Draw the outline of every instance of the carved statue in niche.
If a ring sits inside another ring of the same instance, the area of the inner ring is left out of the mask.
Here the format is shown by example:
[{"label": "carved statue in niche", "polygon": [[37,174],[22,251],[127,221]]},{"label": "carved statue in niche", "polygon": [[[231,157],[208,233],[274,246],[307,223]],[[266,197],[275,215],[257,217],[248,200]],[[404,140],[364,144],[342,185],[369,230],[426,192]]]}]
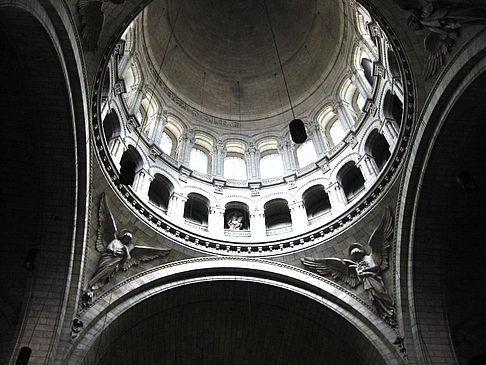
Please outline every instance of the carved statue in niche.
[{"label": "carved statue in niche", "polygon": [[121,230],[117,230],[115,222],[106,202],[105,194],[103,193],[100,199],[100,204],[98,214],[98,224],[97,237],[95,245],[96,250],[101,253],[96,270],[92,275],[87,285],[87,289],[83,295],[83,303],[88,305],[93,297],[93,292],[102,287],[111,280],[120,269],[126,271],[131,267],[137,265],[143,261],[149,261],[169,255],[170,249],[135,245],[132,242],[132,233],[125,229]]},{"label": "carved statue in niche", "polygon": [[424,30],[428,32],[424,40],[424,48],[427,55],[427,60],[423,75],[426,79],[430,78],[444,63],[443,56],[447,54],[459,36],[459,30],[465,26],[486,24],[486,7],[473,5],[473,2],[465,0],[395,0],[402,9],[411,11],[408,20],[408,25],[410,29],[415,31]]},{"label": "carved statue in niche", "polygon": [[115,4],[122,4],[125,0],[79,0],[77,1],[80,17],[81,15],[81,36],[83,44],[88,51],[96,51],[100,34],[104,21],[104,15],[102,9],[103,3],[108,2]]},{"label": "carved statue in niche", "polygon": [[242,230],[243,228],[243,219],[244,219],[243,215],[237,213],[233,213],[228,217],[227,222],[228,228],[231,230]]},{"label": "carved statue in niche", "polygon": [[[365,247],[359,243],[354,243],[348,248],[349,258],[316,258],[306,257],[302,259],[303,265],[309,269],[323,275],[331,275],[332,278],[344,282],[353,288],[363,283],[364,288],[367,292],[370,300],[373,304],[380,316],[390,325],[395,326],[395,308],[393,299],[387,292],[382,278],[381,273],[388,268],[388,251],[390,247],[390,241],[393,235],[393,218],[390,209],[387,209],[379,226],[375,229],[368,242],[368,247]],[[366,251],[370,251],[369,255]]]}]

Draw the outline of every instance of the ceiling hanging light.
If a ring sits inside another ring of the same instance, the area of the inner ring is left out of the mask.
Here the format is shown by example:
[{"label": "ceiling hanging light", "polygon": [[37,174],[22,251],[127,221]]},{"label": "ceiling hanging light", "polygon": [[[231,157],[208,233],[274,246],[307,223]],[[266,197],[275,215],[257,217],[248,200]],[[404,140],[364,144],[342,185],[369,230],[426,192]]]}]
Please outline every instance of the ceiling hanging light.
[{"label": "ceiling hanging light", "polygon": [[302,143],[306,141],[307,137],[305,126],[302,120],[296,118],[293,107],[289,92],[288,85],[285,76],[281,60],[276,41],[275,36],[270,19],[266,1],[264,1],[264,6],[267,19],[271,33],[276,52],[280,67],[286,90],[291,110],[293,116],[293,120],[289,124],[290,134],[293,142],[298,143]]}]

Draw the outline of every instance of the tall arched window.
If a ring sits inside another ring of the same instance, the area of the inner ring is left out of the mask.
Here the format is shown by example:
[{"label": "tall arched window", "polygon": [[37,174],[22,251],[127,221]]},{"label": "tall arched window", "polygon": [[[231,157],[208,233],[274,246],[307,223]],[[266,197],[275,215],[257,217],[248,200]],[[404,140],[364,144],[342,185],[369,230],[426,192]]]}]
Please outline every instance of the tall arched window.
[{"label": "tall arched window", "polygon": [[345,132],[339,119],[336,119],[331,126],[329,130],[329,134],[331,138],[333,143],[335,146],[339,144],[343,139],[346,135],[346,132]]},{"label": "tall arched window", "polygon": [[171,137],[165,131],[162,133],[161,140],[161,145],[160,147],[164,153],[170,156],[172,151],[173,145],[173,141]]},{"label": "tall arched window", "polygon": [[247,178],[246,162],[243,158],[236,156],[226,156],[224,162],[224,177],[227,179],[231,179],[246,180]]},{"label": "tall arched window", "polygon": [[362,111],[363,111],[366,104],[367,98],[363,95],[360,93],[359,92],[356,101],[358,108]]},{"label": "tall arched window", "polygon": [[203,151],[197,148],[192,148],[190,158],[190,168],[196,171],[206,174],[208,173],[208,155]]},{"label": "tall arched window", "polygon": [[281,156],[277,153],[272,153],[266,155],[260,159],[260,163],[261,177],[262,179],[266,179],[279,176],[282,176],[284,171]]},{"label": "tall arched window", "polygon": [[309,140],[299,146],[296,151],[299,164],[300,167],[303,167],[317,160],[317,156],[314,145],[312,141],[313,140]]}]

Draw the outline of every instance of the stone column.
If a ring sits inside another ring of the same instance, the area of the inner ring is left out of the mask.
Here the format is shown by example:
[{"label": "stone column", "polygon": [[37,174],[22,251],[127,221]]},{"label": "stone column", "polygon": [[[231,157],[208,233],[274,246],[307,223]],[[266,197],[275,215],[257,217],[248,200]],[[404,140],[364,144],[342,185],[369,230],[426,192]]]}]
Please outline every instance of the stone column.
[{"label": "stone column", "polygon": [[324,138],[322,133],[320,124],[318,122],[314,121],[312,121],[308,129],[310,134],[310,136],[312,141],[318,157],[319,158],[323,157],[326,153],[328,149]]},{"label": "stone column", "polygon": [[295,156],[294,156],[292,143],[286,138],[279,140],[278,147],[283,163],[284,170],[284,174],[290,173],[296,170],[296,165]]},{"label": "stone column", "polygon": [[156,118],[157,118],[155,129],[153,135],[153,142],[156,146],[160,148],[161,144],[162,134],[164,130],[167,123],[167,111],[165,110],[163,111],[158,113]]},{"label": "stone column", "polygon": [[113,161],[118,168],[119,170],[120,168],[120,164],[122,156],[124,152],[125,151],[123,142],[121,137],[119,136],[110,141],[108,144],[109,151]]},{"label": "stone column", "polygon": [[353,128],[355,124],[355,120],[351,114],[351,111],[344,105],[343,101],[339,100],[341,101],[334,101],[332,106],[333,112],[337,115],[340,122],[345,132],[347,133]]},{"label": "stone column", "polygon": [[216,236],[223,237],[224,235],[224,215],[225,209],[220,207],[221,206],[211,206],[209,210],[208,221],[208,231],[213,234],[218,235]]},{"label": "stone column", "polygon": [[357,165],[361,172],[364,178],[365,182],[364,181],[365,187],[368,187],[375,179],[378,174],[379,171],[374,160],[370,155],[366,154],[358,161]]},{"label": "stone column", "polygon": [[148,197],[148,193],[150,185],[152,178],[151,180],[150,176],[146,170],[142,168],[136,172],[134,182],[132,186],[133,186],[133,190],[137,192],[138,196],[144,199]]},{"label": "stone column", "polygon": [[333,211],[340,211],[344,208],[347,203],[347,199],[345,195],[344,191],[340,183],[339,182],[335,182],[325,189],[325,191],[327,194],[329,198],[331,205]]},{"label": "stone column", "polygon": [[129,115],[135,115],[136,113],[140,108],[142,101],[146,96],[148,89],[148,84],[142,84],[144,85],[139,85],[138,89],[136,91],[135,97],[133,102],[129,110]]},{"label": "stone column", "polygon": [[255,147],[253,143],[252,142],[246,151],[247,180],[251,180],[260,179],[260,154],[259,150]]},{"label": "stone column", "polygon": [[289,208],[291,216],[292,224],[292,228],[294,233],[299,233],[304,231],[307,229],[308,223],[307,215],[304,204],[303,200],[299,200],[289,204]]},{"label": "stone column", "polygon": [[182,223],[183,221],[183,217],[185,205],[186,202],[188,198],[178,193],[173,193],[170,198],[168,206],[168,214],[171,218],[174,223],[179,222],[177,223]]},{"label": "stone column", "polygon": [[212,174],[216,177],[222,179],[224,178],[224,160],[226,156],[226,149],[223,143],[223,141],[219,140],[218,140],[216,144],[213,148],[212,155]]},{"label": "stone column", "polygon": [[254,210],[250,212],[250,221],[251,237],[255,239],[261,239],[266,238],[266,231],[264,211],[256,208]]},{"label": "stone column", "polygon": [[395,145],[399,135],[399,129],[397,124],[393,119],[385,118],[382,129],[382,133],[389,145],[389,149],[391,154],[393,151],[393,146]]},{"label": "stone column", "polygon": [[372,87],[365,79],[364,70],[360,68],[361,69],[355,70],[353,70],[350,74],[350,78],[353,84],[364,97],[371,98],[372,96]]},{"label": "stone column", "polygon": [[178,144],[178,161],[182,164],[189,166],[191,150],[194,144],[195,140],[193,133],[190,131],[185,131],[181,136],[179,139]]}]

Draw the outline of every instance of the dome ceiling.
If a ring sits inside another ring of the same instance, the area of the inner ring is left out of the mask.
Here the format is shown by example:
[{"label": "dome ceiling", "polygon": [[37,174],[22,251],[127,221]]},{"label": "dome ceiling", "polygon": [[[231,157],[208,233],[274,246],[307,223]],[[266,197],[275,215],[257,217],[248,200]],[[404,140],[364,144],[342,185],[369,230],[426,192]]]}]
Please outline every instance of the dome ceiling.
[{"label": "dome ceiling", "polygon": [[[162,63],[161,77],[165,84],[182,100],[193,107],[215,117],[233,120],[253,120],[271,117],[289,109],[289,103],[270,27],[271,23],[294,107],[301,103],[320,87],[337,62],[343,36],[343,16],[342,4],[338,1],[250,0],[202,0],[194,1],[156,0],[146,9],[143,15],[145,45],[154,68],[158,71]],[[270,25],[265,10],[265,4],[268,10]]]}]

